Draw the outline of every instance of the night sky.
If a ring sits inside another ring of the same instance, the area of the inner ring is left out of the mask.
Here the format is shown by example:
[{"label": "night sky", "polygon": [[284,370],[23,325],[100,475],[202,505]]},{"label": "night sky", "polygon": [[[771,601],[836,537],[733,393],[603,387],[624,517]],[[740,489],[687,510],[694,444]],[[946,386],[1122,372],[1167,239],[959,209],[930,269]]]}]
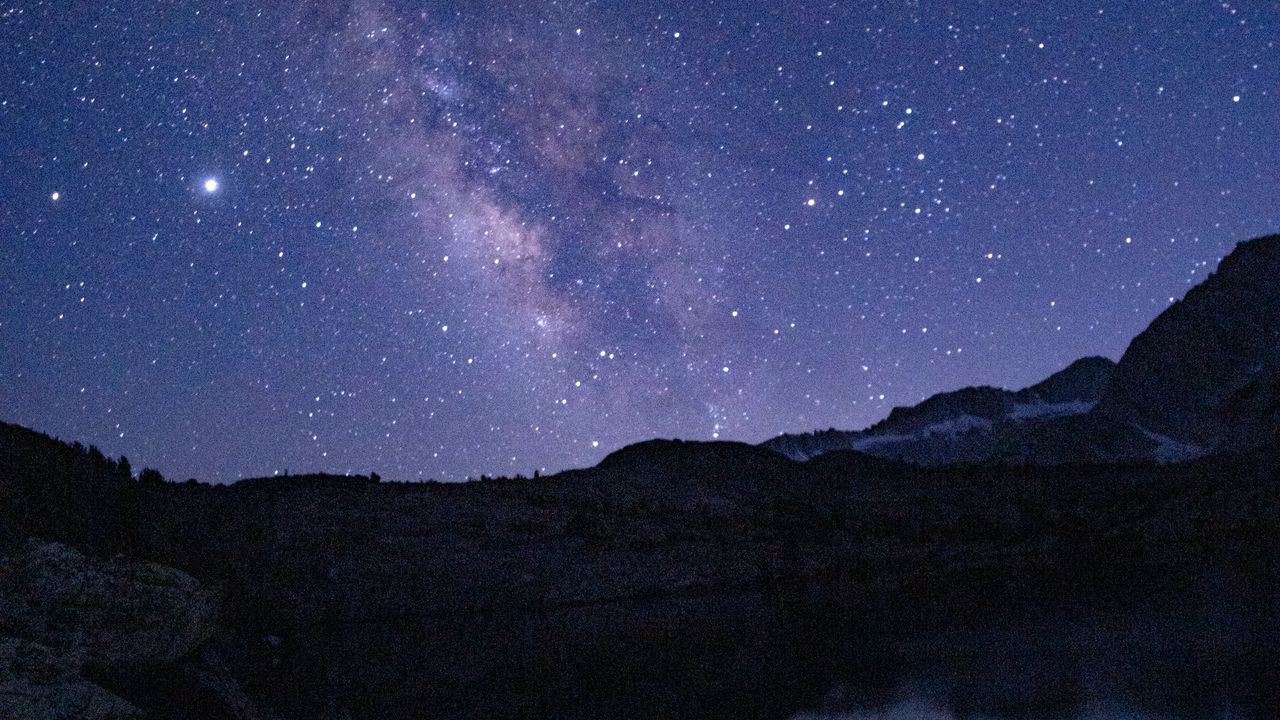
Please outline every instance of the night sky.
[{"label": "night sky", "polygon": [[1280,4],[1273,2],[672,2],[291,1],[257,2],[0,1],[0,419],[93,444],[179,479],[227,480],[282,471],[376,471],[391,479],[452,479],[589,465],[626,443],[656,436],[759,441],[785,431],[862,427],[932,393],[971,384],[1029,385],[1083,355],[1119,356],[1134,333],[1206,275],[1236,242],[1280,228]]}]

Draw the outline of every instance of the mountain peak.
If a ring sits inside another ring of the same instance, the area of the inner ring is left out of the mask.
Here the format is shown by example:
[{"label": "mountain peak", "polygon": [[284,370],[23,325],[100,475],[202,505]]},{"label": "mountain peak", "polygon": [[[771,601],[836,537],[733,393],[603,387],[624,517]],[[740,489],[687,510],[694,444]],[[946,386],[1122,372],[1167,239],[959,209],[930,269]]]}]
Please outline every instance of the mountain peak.
[{"label": "mountain peak", "polygon": [[800,435],[782,435],[764,445],[797,460],[844,449],[924,464],[1001,461],[1054,463],[1080,459],[1082,451],[1095,460],[1176,460],[1212,452],[1250,449],[1280,436],[1280,261],[1280,234],[1244,241],[1222,260],[1215,272],[1164,311],[1133,341],[1118,364],[1102,357],[1084,357],[1039,383],[1015,392],[991,387],[973,387],[936,395],[913,407],[895,408],[886,419],[860,432],[831,431]]},{"label": "mountain peak", "polygon": [[1089,356],[1077,360],[1039,383],[1019,391],[1019,395],[1034,397],[1045,403],[1060,403],[1076,401],[1095,401],[1100,397],[1116,367],[1116,363],[1108,358],[1100,356]]},{"label": "mountain peak", "polygon": [[[1274,395],[1280,371],[1280,234],[1245,241],[1221,261],[1217,271],[1158,316],[1128,347],[1099,403],[1098,413],[1133,424],[1149,433],[1206,448],[1248,446],[1258,439],[1241,435],[1239,409],[1255,405],[1270,418],[1252,418],[1264,424],[1274,424],[1276,410],[1266,398]],[[1234,416],[1235,425],[1224,422]]]},{"label": "mountain peak", "polygon": [[[1088,357],[1077,360],[1038,384],[1016,391],[986,386],[968,387],[935,395],[914,406],[894,408],[888,417],[865,430],[856,432],[832,431],[798,435],[783,435],[766,442],[764,446],[798,460],[840,450],[855,450],[878,457],[929,465],[992,460],[1005,454],[1004,442],[995,439],[1023,435],[1030,425],[1084,415],[1091,411],[1107,385],[1116,364],[1104,357]],[[1016,457],[1024,458],[1025,453],[1015,452]],[[1037,446],[1047,444],[1037,440]]]}]

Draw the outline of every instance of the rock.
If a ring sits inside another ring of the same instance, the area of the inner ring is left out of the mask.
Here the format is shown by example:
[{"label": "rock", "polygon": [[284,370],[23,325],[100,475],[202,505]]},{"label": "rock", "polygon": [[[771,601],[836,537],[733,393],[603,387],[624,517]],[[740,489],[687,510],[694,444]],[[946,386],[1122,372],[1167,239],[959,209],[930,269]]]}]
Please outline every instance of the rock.
[{"label": "rock", "polygon": [[122,720],[143,718],[143,713],[139,709],[104,689],[79,677],[80,657],[74,653],[66,654],[58,653],[43,645],[16,638],[0,637],[0,717],[30,720]]},{"label": "rock", "polygon": [[271,717],[252,702],[216,655],[205,648],[216,630],[215,602],[195,579],[177,570],[152,563],[89,558],[64,545],[29,542],[18,553],[0,559],[0,718],[51,720],[120,720],[146,717],[205,717],[229,720],[265,720]]},{"label": "rock", "polygon": [[20,677],[26,677],[37,683],[45,684],[65,680],[78,675],[81,664],[81,658],[74,654],[57,654],[45,646],[28,641],[9,637],[0,638],[0,678],[7,680]]},{"label": "rock", "polygon": [[[1222,261],[1217,271],[1160,315],[1131,343],[1097,407],[1100,414],[1135,424],[1149,433],[1211,450],[1223,447],[1247,448],[1264,440],[1246,429],[1272,423],[1276,415],[1271,393],[1280,369],[1280,261],[1280,234],[1243,242]],[[1271,413],[1266,419],[1257,413]]]},{"label": "rock", "polygon": [[23,552],[0,561],[0,634],[26,638],[64,653],[83,652],[86,665],[113,675],[128,675],[159,666],[167,666],[190,653],[211,636],[216,625],[213,599],[188,575],[160,565],[119,560],[92,561],[70,548],[56,544],[32,544]]}]

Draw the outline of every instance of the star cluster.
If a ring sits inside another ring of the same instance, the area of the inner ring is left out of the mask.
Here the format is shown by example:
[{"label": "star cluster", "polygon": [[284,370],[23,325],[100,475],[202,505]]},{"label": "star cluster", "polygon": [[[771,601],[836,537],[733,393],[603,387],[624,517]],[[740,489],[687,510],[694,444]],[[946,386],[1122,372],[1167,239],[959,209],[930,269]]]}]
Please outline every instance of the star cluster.
[{"label": "star cluster", "polygon": [[82,5],[21,0],[0,5],[0,415],[184,477],[218,480],[289,470],[375,471],[396,479],[449,479],[586,465],[626,443],[655,436],[758,441],[784,431],[863,427],[896,406],[966,384],[1026,385],[1085,354],[1119,355],[1135,332],[1210,271],[1237,240],[1280,229],[1280,8],[1273,3],[789,2],[320,2],[164,4],[111,0]]}]

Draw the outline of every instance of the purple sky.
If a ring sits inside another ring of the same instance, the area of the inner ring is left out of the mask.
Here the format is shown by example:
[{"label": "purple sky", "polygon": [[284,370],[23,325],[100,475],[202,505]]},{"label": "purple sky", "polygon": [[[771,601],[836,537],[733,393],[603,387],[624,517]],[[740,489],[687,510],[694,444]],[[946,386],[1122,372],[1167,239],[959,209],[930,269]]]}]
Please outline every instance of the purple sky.
[{"label": "purple sky", "polygon": [[655,436],[758,441],[785,431],[861,427],[932,393],[971,384],[1029,385],[1084,354],[1120,355],[1131,336],[1211,270],[1235,242],[1280,229],[1280,9],[1276,3],[1152,2],[529,2],[184,3],[178,8],[118,0],[77,5],[19,0],[0,8],[0,418],[96,445],[177,479],[225,480],[282,470],[376,471],[393,479],[449,479],[586,465],[627,443]]}]

